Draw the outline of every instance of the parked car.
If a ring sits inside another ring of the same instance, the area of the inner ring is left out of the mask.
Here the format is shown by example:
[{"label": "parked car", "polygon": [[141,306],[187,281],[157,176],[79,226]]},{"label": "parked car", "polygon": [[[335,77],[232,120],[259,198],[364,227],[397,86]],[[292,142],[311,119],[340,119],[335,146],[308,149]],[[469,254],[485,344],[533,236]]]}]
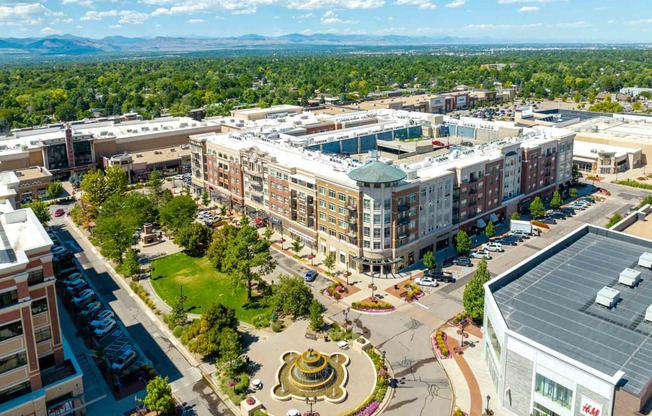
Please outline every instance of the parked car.
[{"label": "parked car", "polygon": [[557,221],[553,218],[546,217],[544,218],[539,219],[540,222],[547,224],[557,224]]},{"label": "parked car", "polygon": [[61,208],[59,209],[57,209],[54,214],[55,217],[60,217],[64,215],[65,215],[65,210]]},{"label": "parked car", "polygon": [[83,290],[88,288],[89,286],[87,281],[82,278],[78,278],[68,284],[65,284],[66,287],[65,287],[64,291],[70,295],[74,295],[79,293]]},{"label": "parked car", "polygon": [[575,209],[571,207],[562,207],[564,208],[559,208],[559,211],[567,215],[567,216],[571,216],[575,214]]},{"label": "parked car", "polygon": [[455,265],[467,267],[472,267],[473,265],[469,257],[458,257],[453,260],[453,264]]},{"label": "parked car", "polygon": [[61,279],[61,283],[64,285],[66,285],[73,281],[82,277],[81,273],[77,272],[75,272]]},{"label": "parked car", "polygon": [[561,213],[552,213],[548,215],[547,218],[549,218],[557,220],[565,220],[566,218],[566,216]]},{"label": "parked car", "polygon": [[504,250],[501,243],[495,242],[491,242],[484,244],[481,248],[486,251],[503,252]]},{"label": "parked car", "polygon": [[102,338],[110,333],[115,329],[117,324],[116,324],[115,320],[111,319],[105,321],[93,331],[93,334],[98,338]]},{"label": "parked car", "polygon": [[319,273],[314,270],[308,270],[304,275],[304,281],[308,282],[312,282],[315,281]]},{"label": "parked car", "polygon": [[424,276],[435,278],[437,281],[442,282],[450,283],[456,281],[452,273],[444,271],[441,269],[429,269],[424,272]]},{"label": "parked car", "polygon": [[578,198],[577,201],[584,202],[590,204],[596,203],[595,202],[595,200],[591,198],[587,197],[580,197],[582,198]]},{"label": "parked car", "polygon": [[572,203],[567,206],[575,210],[583,210],[587,209],[588,205],[583,203],[575,202]]},{"label": "parked car", "polygon": [[96,328],[102,324],[105,321],[113,318],[114,316],[113,312],[105,309],[97,314],[94,319],[90,324],[91,328]]},{"label": "parked car", "polygon": [[65,247],[58,245],[53,245],[51,249],[51,252],[54,254],[60,254],[64,253],[68,251]]},{"label": "parked car", "polygon": [[78,294],[74,297],[73,296],[73,301],[74,305],[78,308],[82,308],[83,307],[95,299],[95,294],[93,290],[89,289],[84,289]]},{"label": "parked car", "polygon": [[53,257],[53,262],[58,263],[60,263],[72,260],[74,258],[74,254],[72,252],[66,251],[66,252],[59,254],[54,254]]},{"label": "parked car", "polygon": [[[481,250],[471,251],[468,257],[481,259],[483,258],[487,260],[491,260],[492,258],[491,254],[490,254],[489,250],[485,249],[479,249]],[[502,246],[501,247],[501,251],[503,251]]]},{"label": "parked car", "polygon": [[415,279],[414,281],[417,285],[431,287],[438,287],[439,285],[436,279],[436,278],[428,276],[423,276],[423,277]]},{"label": "parked car", "polygon": [[135,351],[129,346],[125,347],[112,365],[112,369],[115,371],[121,371],[123,370],[136,361],[137,355]]},{"label": "parked car", "polygon": [[95,316],[96,314],[102,310],[102,306],[101,302],[97,301],[94,301],[88,304],[81,310],[80,315],[86,318],[91,318]]},{"label": "parked car", "polygon": [[531,235],[525,231],[521,230],[512,230],[514,231],[509,231],[508,236],[518,236],[524,238],[530,238]]},{"label": "parked car", "polygon": [[517,245],[517,241],[515,239],[511,239],[507,237],[502,237],[495,240],[494,243],[498,243],[502,245],[506,245],[515,246]]}]

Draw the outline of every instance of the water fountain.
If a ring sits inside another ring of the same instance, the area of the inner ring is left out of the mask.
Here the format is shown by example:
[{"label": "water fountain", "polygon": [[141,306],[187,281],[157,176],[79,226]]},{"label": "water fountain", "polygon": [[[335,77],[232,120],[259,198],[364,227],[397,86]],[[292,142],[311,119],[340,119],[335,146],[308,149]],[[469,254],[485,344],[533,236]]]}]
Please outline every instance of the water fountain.
[{"label": "water fountain", "polygon": [[347,394],[344,386],[348,379],[348,372],[346,368],[350,361],[349,356],[338,352],[328,355],[311,348],[302,353],[291,351],[284,353],[281,357],[281,365],[277,372],[277,384],[271,388],[271,396],[279,400],[289,400],[293,398],[303,401],[305,397],[317,397],[333,403],[339,403],[345,400]]}]

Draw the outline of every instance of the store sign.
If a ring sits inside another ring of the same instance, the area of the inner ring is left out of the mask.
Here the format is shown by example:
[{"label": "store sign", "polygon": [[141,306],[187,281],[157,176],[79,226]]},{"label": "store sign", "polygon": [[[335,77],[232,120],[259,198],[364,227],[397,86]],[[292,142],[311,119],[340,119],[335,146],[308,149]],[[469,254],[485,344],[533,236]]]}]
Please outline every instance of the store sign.
[{"label": "store sign", "polygon": [[55,416],[67,414],[72,412],[74,408],[72,399],[63,403],[61,403],[55,406],[48,409],[48,416]]},{"label": "store sign", "polygon": [[435,98],[434,100],[433,98],[432,105],[435,106],[443,106],[445,101],[445,99],[443,98]]},{"label": "store sign", "polygon": [[582,395],[580,405],[580,416],[602,416],[602,405],[599,404],[583,396]]},{"label": "store sign", "polygon": [[466,96],[458,96],[457,99],[457,104],[460,105],[465,105],[466,103]]}]

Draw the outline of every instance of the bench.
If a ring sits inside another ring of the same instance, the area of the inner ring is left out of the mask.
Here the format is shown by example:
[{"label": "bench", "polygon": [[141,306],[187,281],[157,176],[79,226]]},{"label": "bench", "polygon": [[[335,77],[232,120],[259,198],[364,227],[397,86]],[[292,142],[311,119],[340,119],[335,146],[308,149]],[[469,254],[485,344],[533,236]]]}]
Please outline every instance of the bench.
[{"label": "bench", "polygon": [[317,339],[317,335],[313,333],[306,333],[305,336],[305,338],[309,339],[314,340],[316,341]]},{"label": "bench", "polygon": [[400,297],[398,298],[403,298],[407,296],[408,292],[409,291],[405,290],[401,292],[399,292],[398,296]]}]

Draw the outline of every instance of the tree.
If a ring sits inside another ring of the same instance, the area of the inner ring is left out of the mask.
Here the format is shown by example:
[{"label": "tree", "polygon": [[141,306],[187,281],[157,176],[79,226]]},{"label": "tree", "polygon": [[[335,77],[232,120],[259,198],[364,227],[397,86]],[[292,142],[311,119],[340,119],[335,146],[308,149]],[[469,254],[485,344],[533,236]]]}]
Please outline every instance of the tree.
[{"label": "tree", "polygon": [[331,251],[330,251],[326,257],[324,259],[323,263],[325,267],[330,271],[328,272],[332,272],[333,268],[334,268],[336,259],[335,254],[335,252]]},{"label": "tree", "polygon": [[46,226],[51,219],[51,214],[49,210],[48,206],[45,202],[41,201],[35,201],[24,206],[27,208],[31,208],[34,213],[39,221],[42,225]]},{"label": "tree", "polygon": [[309,313],[309,317],[310,327],[315,331],[319,332],[323,329],[324,325],[324,321],[322,311],[323,313],[323,307],[320,302],[315,299],[313,299],[310,304]]},{"label": "tree", "polygon": [[46,192],[46,196],[49,198],[58,198],[61,194],[63,191],[63,187],[61,182],[57,180],[54,181],[49,183]]},{"label": "tree", "polygon": [[292,249],[298,257],[300,251],[301,251],[304,246],[299,236],[296,236],[293,240],[291,244]]},{"label": "tree", "polygon": [[80,185],[83,179],[83,174],[82,174],[78,172],[75,172],[70,176],[69,181],[70,183],[75,189],[80,187]]},{"label": "tree", "polygon": [[280,275],[277,283],[272,288],[272,296],[270,300],[270,304],[274,310],[278,310],[287,315],[293,315],[294,320],[298,317],[308,315],[311,303],[314,297],[310,288],[304,283],[302,278],[298,277],[293,277],[286,275]]},{"label": "tree", "polygon": [[96,225],[90,238],[95,245],[100,247],[100,253],[108,259],[115,261],[120,265],[123,261],[123,254],[132,246],[134,238],[133,234],[136,228],[133,219],[126,217],[123,215],[118,216],[100,215],[96,220]]},{"label": "tree", "polygon": [[549,204],[551,208],[555,209],[559,208],[562,204],[563,202],[560,193],[556,190],[553,194],[552,198]]},{"label": "tree", "polygon": [[581,101],[582,95],[578,92],[576,92],[573,97],[573,99],[575,103],[579,103]]},{"label": "tree", "polygon": [[575,164],[573,164],[572,169],[572,181],[575,182],[576,182],[583,177],[583,175],[580,171],[579,169],[579,165]]},{"label": "tree", "polygon": [[513,220],[520,220],[520,214],[516,211],[512,213],[510,217],[512,221]]},{"label": "tree", "polygon": [[189,225],[194,221],[197,209],[197,205],[190,196],[184,195],[180,195],[174,197],[167,203],[160,208],[159,215],[159,221],[167,229],[173,233],[177,232],[184,227]]},{"label": "tree", "polygon": [[459,230],[455,238],[455,248],[458,255],[465,255],[470,251],[471,247],[471,241],[466,232],[462,230]]},{"label": "tree", "polygon": [[148,191],[148,194],[156,206],[160,206],[163,202],[161,201],[163,194],[163,179],[161,174],[159,170],[153,169],[149,174],[148,179],[145,186]]},{"label": "tree", "polygon": [[177,297],[173,306],[170,316],[171,321],[175,326],[187,324],[187,313],[185,307],[186,296],[181,293]]},{"label": "tree", "polygon": [[638,101],[637,101],[632,104],[632,108],[633,110],[639,112],[637,111],[642,111],[643,109],[642,103]]},{"label": "tree", "polygon": [[174,413],[175,403],[172,393],[171,387],[168,381],[168,377],[162,378],[160,376],[156,376],[155,378],[149,381],[146,387],[146,395],[143,402],[147,408],[152,411],[156,411],[158,415],[170,415]]},{"label": "tree", "polygon": [[80,185],[82,192],[82,205],[89,205],[91,207],[96,209],[100,207],[105,200],[108,199],[105,179],[103,173],[96,170],[85,173]]},{"label": "tree", "polygon": [[182,228],[178,231],[174,237],[174,243],[184,248],[187,253],[191,256],[200,257],[205,254],[211,242],[213,232],[209,227],[204,224],[196,222],[194,222]]},{"label": "tree", "polygon": [[[203,355],[210,355],[217,354],[218,357],[233,359],[237,358],[241,351],[241,340],[239,335],[236,330],[239,323],[235,315],[235,310],[219,303],[215,303],[205,308],[199,321],[195,321],[191,324],[194,328],[187,330],[199,334],[189,342],[189,349],[193,352]],[[223,332],[232,332],[223,339]],[[227,348],[223,354],[220,348]],[[232,354],[238,354],[232,358]]]},{"label": "tree", "polygon": [[224,254],[224,258],[222,262],[222,269],[231,276],[235,284],[244,285],[247,287],[247,299],[252,300],[252,285],[254,280],[259,280],[261,276],[270,273],[276,266],[276,262],[271,255],[270,250],[271,243],[268,240],[260,239],[256,228],[251,225],[244,225],[238,232],[236,236],[227,247]]},{"label": "tree", "polygon": [[531,214],[534,218],[542,217],[545,213],[545,208],[542,201],[541,202],[541,198],[537,196],[534,199],[530,205],[529,209]]},{"label": "tree", "polygon": [[263,234],[264,236],[267,240],[271,240],[271,238],[274,232],[273,228],[269,226],[267,226]]},{"label": "tree", "polygon": [[201,198],[201,203],[204,207],[208,207],[210,202],[210,200],[208,192],[205,189],[202,193]]},{"label": "tree", "polygon": [[594,104],[596,99],[596,97],[595,93],[591,92],[588,95],[588,100],[589,104]]},{"label": "tree", "polygon": [[215,230],[213,234],[212,239],[207,251],[207,256],[212,265],[218,270],[222,271],[222,263],[226,249],[233,239],[234,240],[239,230],[234,226],[230,224],[227,224]]},{"label": "tree", "polygon": [[606,226],[606,228],[610,228],[619,222],[623,219],[623,216],[621,214],[617,213],[610,218]]},{"label": "tree", "polygon": [[437,265],[436,258],[435,254],[431,251],[429,251],[424,254],[423,258],[424,266],[428,269],[436,269]]},{"label": "tree", "polygon": [[220,331],[218,336],[219,356],[222,362],[231,362],[237,359],[242,353],[243,348],[240,335],[235,329],[228,327],[230,328],[224,328]]},{"label": "tree", "polygon": [[131,248],[128,248],[124,255],[124,259],[118,270],[119,273],[126,277],[135,276],[140,270],[140,265],[138,261],[139,250]]},{"label": "tree", "polygon": [[226,205],[222,205],[220,208],[220,214],[223,218],[224,217],[227,215],[228,207]]},{"label": "tree", "polygon": [[492,221],[489,221],[485,228],[484,232],[486,237],[489,238],[490,238],[494,237],[495,233],[495,229],[494,225]]},{"label": "tree", "polygon": [[123,196],[127,192],[128,186],[128,180],[127,173],[118,165],[112,165],[107,168],[104,177],[105,181],[105,185],[106,199],[107,199],[113,196]]},{"label": "tree", "polygon": [[474,321],[479,322],[483,320],[484,306],[484,298],[485,294],[483,285],[490,280],[490,274],[487,268],[487,264],[486,259],[482,258],[478,264],[475,273],[466,286],[463,295],[463,304],[466,311]]},{"label": "tree", "polygon": [[569,196],[572,198],[576,198],[577,196],[577,189],[575,188],[570,188],[569,192]]}]

